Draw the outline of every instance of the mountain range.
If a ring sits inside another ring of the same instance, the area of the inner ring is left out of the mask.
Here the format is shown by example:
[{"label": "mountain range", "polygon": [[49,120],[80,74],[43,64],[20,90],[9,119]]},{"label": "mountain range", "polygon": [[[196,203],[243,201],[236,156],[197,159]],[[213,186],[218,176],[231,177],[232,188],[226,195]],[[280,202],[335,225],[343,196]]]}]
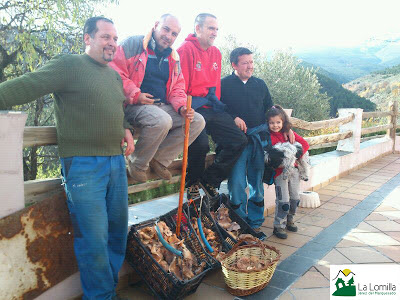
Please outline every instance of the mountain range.
[{"label": "mountain range", "polygon": [[321,68],[330,74],[326,75],[342,84],[377,71],[400,64],[400,36],[396,37],[384,38],[372,38],[357,46],[349,48],[344,48],[332,47],[316,49],[294,53],[294,55],[301,59],[305,65],[308,63]]}]

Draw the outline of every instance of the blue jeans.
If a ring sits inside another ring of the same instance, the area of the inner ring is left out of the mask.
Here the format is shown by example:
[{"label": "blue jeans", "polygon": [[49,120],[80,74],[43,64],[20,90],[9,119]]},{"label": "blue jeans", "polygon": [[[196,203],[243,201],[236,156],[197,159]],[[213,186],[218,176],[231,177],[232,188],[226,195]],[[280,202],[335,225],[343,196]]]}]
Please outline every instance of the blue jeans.
[{"label": "blue jeans", "polygon": [[128,225],[128,205],[127,180],[125,162],[123,155],[116,156],[93,156],[85,157],[79,156],[64,158],[60,158],[64,184],[71,221],[74,231],[74,249],[79,268],[82,287],[84,294],[83,299],[111,299],[115,294],[115,290],[118,280],[118,273],[122,265],[125,256]]},{"label": "blue jeans", "polygon": [[[228,188],[230,196],[230,202],[233,209],[253,228],[257,228],[261,226],[264,221],[264,191],[262,179],[264,170],[264,165],[260,166],[255,165],[255,162],[252,158],[252,154],[254,145],[253,143],[249,143],[244,150],[235,165],[228,179]],[[245,190],[248,184],[249,186],[249,198],[247,201],[247,195]]]}]

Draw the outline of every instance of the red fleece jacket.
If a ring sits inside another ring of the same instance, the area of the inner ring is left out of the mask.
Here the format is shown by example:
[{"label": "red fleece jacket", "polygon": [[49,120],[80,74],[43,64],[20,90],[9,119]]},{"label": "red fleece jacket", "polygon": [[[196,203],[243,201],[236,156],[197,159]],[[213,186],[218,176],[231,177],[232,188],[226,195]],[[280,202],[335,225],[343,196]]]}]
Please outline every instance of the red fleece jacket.
[{"label": "red fleece jacket", "polygon": [[185,92],[189,95],[200,97],[205,97],[208,93],[208,89],[211,87],[216,87],[216,95],[218,99],[220,99],[221,93],[221,59],[222,57],[220,51],[214,46],[209,47],[207,50],[202,49],[196,36],[190,33],[181,46],[176,50],[179,54],[183,74],[185,81]]}]

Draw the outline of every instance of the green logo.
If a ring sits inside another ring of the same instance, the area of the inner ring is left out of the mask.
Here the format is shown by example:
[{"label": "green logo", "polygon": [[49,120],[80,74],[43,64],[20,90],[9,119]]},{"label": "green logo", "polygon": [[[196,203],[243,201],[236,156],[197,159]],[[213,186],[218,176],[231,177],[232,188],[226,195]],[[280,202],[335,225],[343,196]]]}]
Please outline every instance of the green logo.
[{"label": "green logo", "polygon": [[340,270],[337,275],[332,281],[335,281],[336,291],[331,295],[336,296],[356,296],[356,288],[354,284],[354,276],[355,274],[348,269],[343,269],[345,270]]}]

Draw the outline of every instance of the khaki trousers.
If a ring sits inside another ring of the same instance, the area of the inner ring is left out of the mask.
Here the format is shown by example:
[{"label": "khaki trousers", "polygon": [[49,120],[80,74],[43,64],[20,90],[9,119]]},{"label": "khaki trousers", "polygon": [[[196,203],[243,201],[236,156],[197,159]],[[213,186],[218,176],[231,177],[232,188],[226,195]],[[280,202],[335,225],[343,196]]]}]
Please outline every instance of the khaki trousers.
[{"label": "khaki trousers", "polygon": [[[174,159],[183,152],[184,136],[184,129],[185,119],[175,111],[171,105],[167,104],[160,105],[128,105],[125,109],[125,118],[135,129],[138,128],[140,132],[139,137],[135,145],[135,151],[131,154],[129,158],[136,167],[146,171],[152,158],[153,158],[167,168]],[[194,120],[190,123],[189,144],[193,142],[201,132],[205,126],[204,118],[199,114],[195,112]]]}]

